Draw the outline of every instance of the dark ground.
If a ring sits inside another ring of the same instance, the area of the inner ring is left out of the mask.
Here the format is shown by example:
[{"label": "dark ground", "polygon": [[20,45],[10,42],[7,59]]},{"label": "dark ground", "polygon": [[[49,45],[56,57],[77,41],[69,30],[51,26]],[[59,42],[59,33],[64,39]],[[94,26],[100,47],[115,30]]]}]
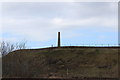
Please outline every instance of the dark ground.
[{"label": "dark ground", "polygon": [[[18,50],[10,53],[2,59],[3,65],[3,80],[10,80],[14,78],[18,80],[18,78],[23,80],[23,78],[28,77],[27,79],[30,78],[29,80],[46,80],[50,79],[65,80],[69,80],[64,78],[68,77],[69,79],[70,80],[116,80],[118,77],[118,49],[120,49],[119,47],[88,47],[70,46],[65,46],[67,47],[62,47],[58,48],[56,47],[37,49],[30,49]],[[88,77],[86,78],[81,78],[79,77]],[[99,77],[101,78],[98,78]],[[108,78],[105,78],[106,77]],[[38,79],[39,78],[41,79]]]}]

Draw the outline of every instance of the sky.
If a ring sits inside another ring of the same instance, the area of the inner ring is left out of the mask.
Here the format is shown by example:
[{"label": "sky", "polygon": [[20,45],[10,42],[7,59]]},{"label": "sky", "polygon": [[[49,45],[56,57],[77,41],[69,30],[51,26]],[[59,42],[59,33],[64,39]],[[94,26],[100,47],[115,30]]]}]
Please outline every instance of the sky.
[{"label": "sky", "polygon": [[37,48],[50,47],[51,45],[56,46],[57,46],[57,32],[61,32],[61,45],[64,46],[68,46],[73,45],[71,46],[89,45],[94,45],[109,44],[111,45],[118,44],[118,3],[116,2],[3,2],[5,3],[1,3],[0,9],[1,11],[0,16],[2,17],[0,20],[0,24],[1,29],[0,34],[0,40],[9,41],[14,42],[27,41],[27,46],[31,47],[32,48]]}]

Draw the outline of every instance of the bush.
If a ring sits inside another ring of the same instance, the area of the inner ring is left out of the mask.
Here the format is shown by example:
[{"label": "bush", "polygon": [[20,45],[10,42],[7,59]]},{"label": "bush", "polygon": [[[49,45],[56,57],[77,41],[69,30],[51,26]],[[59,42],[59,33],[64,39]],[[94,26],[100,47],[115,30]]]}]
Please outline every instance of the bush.
[{"label": "bush", "polygon": [[28,48],[26,46],[26,41],[19,42],[17,43],[13,43],[2,41],[0,44],[0,54],[3,56],[7,55],[8,53],[14,51],[15,50],[24,49]]}]

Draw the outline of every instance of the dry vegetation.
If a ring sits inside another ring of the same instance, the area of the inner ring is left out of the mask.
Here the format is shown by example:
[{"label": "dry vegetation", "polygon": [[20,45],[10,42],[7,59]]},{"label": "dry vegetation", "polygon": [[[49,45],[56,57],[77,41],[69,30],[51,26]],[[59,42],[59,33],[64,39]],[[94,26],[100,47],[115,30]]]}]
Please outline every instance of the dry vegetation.
[{"label": "dry vegetation", "polygon": [[56,48],[54,49],[46,49],[40,50],[42,49],[30,50],[19,50],[9,53],[7,56],[3,57],[3,77],[5,78],[14,77],[30,77],[34,78],[38,77],[40,78],[47,77],[51,78],[60,77],[70,77],[68,78],[75,77],[107,77],[114,78],[118,76],[118,48],[63,48]]}]

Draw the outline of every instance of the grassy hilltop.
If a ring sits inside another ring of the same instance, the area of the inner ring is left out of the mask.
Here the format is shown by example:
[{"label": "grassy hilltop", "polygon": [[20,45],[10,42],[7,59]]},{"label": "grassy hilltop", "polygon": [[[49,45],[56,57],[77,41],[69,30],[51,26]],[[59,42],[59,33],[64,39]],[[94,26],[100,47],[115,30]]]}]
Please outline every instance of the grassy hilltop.
[{"label": "grassy hilltop", "polygon": [[58,77],[96,77],[117,77],[118,73],[118,48],[80,48],[67,48],[63,47],[65,48],[58,48],[40,49],[30,49],[18,50],[10,53],[2,59],[3,61],[3,77],[7,78],[12,77],[29,77],[34,78],[39,77],[47,77],[51,78]]}]

